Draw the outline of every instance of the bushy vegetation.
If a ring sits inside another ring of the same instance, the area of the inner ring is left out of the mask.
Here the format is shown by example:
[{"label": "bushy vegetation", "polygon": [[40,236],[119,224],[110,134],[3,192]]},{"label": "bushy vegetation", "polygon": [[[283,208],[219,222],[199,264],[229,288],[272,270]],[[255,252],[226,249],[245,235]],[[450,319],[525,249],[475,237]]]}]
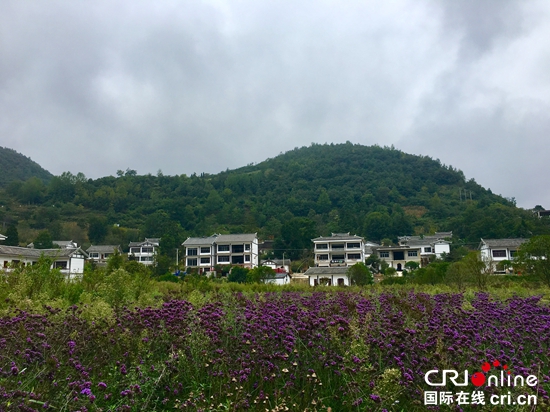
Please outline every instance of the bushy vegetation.
[{"label": "bushy vegetation", "polygon": [[514,395],[528,391],[538,396],[539,410],[548,407],[547,389],[549,329],[539,321],[550,316],[550,301],[532,295],[549,293],[547,289],[528,290],[509,282],[508,288],[481,294],[470,288],[457,294],[450,285],[380,286],[343,288],[291,286],[283,287],[253,283],[233,283],[193,276],[177,283],[152,281],[141,265],[114,259],[105,270],[88,268],[82,279],[67,283],[58,271],[49,269],[49,261],[43,258],[37,265],[3,274],[0,290],[0,397],[3,410],[116,411],[211,410],[303,411],[424,410],[422,391],[430,389],[424,382],[424,372],[436,368],[477,371],[483,362],[497,359],[510,365],[514,372],[537,375],[540,385],[514,390]]}]

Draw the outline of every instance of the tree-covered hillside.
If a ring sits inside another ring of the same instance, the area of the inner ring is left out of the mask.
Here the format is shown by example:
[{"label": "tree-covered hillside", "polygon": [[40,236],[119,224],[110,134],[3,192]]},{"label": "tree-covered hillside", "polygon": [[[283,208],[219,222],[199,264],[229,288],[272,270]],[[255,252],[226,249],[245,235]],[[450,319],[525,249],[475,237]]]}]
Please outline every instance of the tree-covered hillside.
[{"label": "tree-covered hillside", "polygon": [[528,237],[534,234],[550,233],[548,220],[535,218],[531,212],[516,207],[512,199],[507,200],[483,188],[472,179],[466,180],[462,172],[428,157],[409,155],[393,148],[347,144],[304,146],[257,164],[213,175],[141,176],[131,170],[119,171],[117,175],[94,180],[66,172],[35,191],[32,196],[23,189],[28,182],[12,183],[0,196],[4,221],[17,221],[23,233],[22,242],[39,230],[50,229],[54,238],[70,238],[81,242],[120,243],[124,248],[129,240],[145,237],[163,237],[165,251],[173,251],[188,236],[210,235],[216,233],[257,232],[262,239],[274,238],[278,249],[290,251],[311,246],[310,238],[335,232],[351,232],[375,241],[387,238],[394,240],[400,235],[427,234],[436,231],[452,231],[457,239],[474,244],[481,238]]},{"label": "tree-covered hillside", "polygon": [[0,187],[6,187],[9,183],[17,180],[24,181],[34,177],[46,182],[50,180],[52,176],[51,174],[29,158],[11,149],[0,147]]}]

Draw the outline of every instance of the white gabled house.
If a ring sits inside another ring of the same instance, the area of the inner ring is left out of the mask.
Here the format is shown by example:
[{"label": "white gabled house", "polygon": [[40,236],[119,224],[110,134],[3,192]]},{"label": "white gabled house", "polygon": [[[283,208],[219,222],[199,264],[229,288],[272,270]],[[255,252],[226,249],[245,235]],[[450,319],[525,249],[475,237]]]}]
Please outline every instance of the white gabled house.
[{"label": "white gabled house", "polygon": [[350,286],[351,283],[348,274],[348,267],[344,266],[339,266],[337,267],[311,267],[304,273],[309,279],[309,286],[316,286],[323,285],[328,286]]},{"label": "white gabled house", "polygon": [[4,270],[9,270],[16,265],[22,265],[27,266],[36,264],[41,255],[50,258],[53,262],[51,267],[58,269],[70,279],[82,275],[84,271],[84,265],[87,255],[81,248],[65,249],[37,249],[24,247],[8,246],[0,245],[0,263]]},{"label": "white gabled house", "polygon": [[351,235],[348,233],[332,233],[332,236],[323,237],[319,237],[312,240],[314,244],[314,264],[318,267],[346,267],[351,266],[359,262],[365,262],[365,243],[364,238],[356,235]]},{"label": "white gabled house", "polygon": [[129,258],[137,261],[145,265],[152,265],[154,262],[155,256],[158,251],[160,240],[159,238],[145,238],[145,240],[141,242],[129,242],[129,250],[128,254]]},{"label": "white gabled house", "polygon": [[479,246],[481,258],[488,266],[492,264],[492,271],[495,273],[505,273],[509,268],[501,268],[500,271],[498,267],[499,262],[506,261],[513,261],[520,246],[524,243],[528,241],[528,239],[521,238],[499,239],[484,239],[482,238]]},{"label": "white gabled house", "polygon": [[415,236],[406,236],[398,237],[398,242],[400,246],[408,246],[416,248],[419,248],[419,253],[422,258],[429,258],[430,256],[434,256],[439,259],[445,254],[449,254],[452,235],[452,231],[447,232],[437,232],[433,235]]},{"label": "white gabled house", "polygon": [[7,239],[7,236],[0,234],[0,241],[5,241],[3,240]]},{"label": "white gabled house", "polygon": [[260,265],[263,266],[269,267],[274,270],[277,271],[277,270],[281,271],[281,270],[287,273],[290,273],[291,260],[289,259],[277,259],[273,258],[275,259],[268,259],[260,261]]},{"label": "white gabled house", "polygon": [[188,268],[197,268],[201,273],[214,271],[215,265],[237,265],[251,269],[257,267],[259,263],[259,245],[257,234],[217,234],[207,237],[190,237],[182,244],[185,248],[185,266]]},{"label": "white gabled house", "polygon": [[421,256],[422,248],[418,246],[417,247],[407,246],[381,246],[373,248],[380,260],[384,260],[390,267],[396,269],[397,273],[397,276],[402,276],[402,271],[405,269],[408,262],[414,262],[421,266],[423,261]]},{"label": "white gabled house", "polygon": [[95,262],[101,265],[107,263],[108,258],[117,252],[122,255],[122,250],[120,245],[91,245],[86,251],[88,255],[90,260]]}]

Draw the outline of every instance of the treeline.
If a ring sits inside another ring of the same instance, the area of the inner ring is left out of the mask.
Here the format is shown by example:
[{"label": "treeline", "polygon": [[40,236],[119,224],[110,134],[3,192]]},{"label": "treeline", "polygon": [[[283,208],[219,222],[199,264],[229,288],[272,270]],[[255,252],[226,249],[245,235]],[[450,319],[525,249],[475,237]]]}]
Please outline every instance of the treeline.
[{"label": "treeline", "polygon": [[54,238],[69,238],[86,243],[120,243],[124,249],[129,241],[150,237],[171,238],[166,241],[165,250],[174,249],[188,236],[206,236],[215,233],[242,233],[257,232],[261,239],[276,239],[276,254],[296,258],[311,247],[311,238],[336,232],[347,232],[364,236],[367,240],[380,241],[385,238],[396,241],[398,236],[451,230],[459,241],[475,244],[481,238],[529,237],[533,235],[550,233],[548,219],[537,219],[531,212],[516,207],[513,199],[505,199],[480,186],[473,179],[467,180],[462,172],[429,157],[409,155],[393,148],[369,147],[347,143],[298,148],[258,164],[214,174],[166,176],[160,172],[156,175],[138,175],[135,170],[118,170],[117,175],[94,180],[67,172],[46,182],[38,178],[12,181],[0,194],[1,218],[7,226],[14,221],[20,230],[21,242],[27,241],[39,231],[48,229]]}]

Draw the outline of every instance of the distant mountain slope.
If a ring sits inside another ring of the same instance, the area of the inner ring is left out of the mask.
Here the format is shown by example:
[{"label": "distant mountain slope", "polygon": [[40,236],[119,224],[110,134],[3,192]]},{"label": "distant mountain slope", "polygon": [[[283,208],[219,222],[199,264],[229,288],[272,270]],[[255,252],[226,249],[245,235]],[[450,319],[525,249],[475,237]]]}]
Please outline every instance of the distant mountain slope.
[{"label": "distant mountain slope", "polygon": [[[494,194],[471,179],[467,180],[462,172],[429,157],[406,154],[393,148],[347,144],[314,145],[295,149],[257,164],[213,174],[168,176],[138,175],[130,171],[117,177],[109,176],[94,180],[68,173],[53,178],[43,188],[26,185],[0,193],[6,200],[6,218],[25,221],[33,229],[49,228],[53,231],[60,228],[55,222],[71,223],[85,229],[92,222],[102,222],[109,244],[127,244],[122,228],[135,228],[141,237],[163,237],[165,249],[174,252],[187,236],[202,236],[217,233],[243,233],[258,232],[258,237],[280,239],[279,250],[289,254],[311,247],[311,238],[336,232],[350,232],[374,241],[386,239],[397,241],[397,236],[428,234],[438,231],[453,231],[453,235],[475,248],[481,238],[528,237],[535,234],[550,234],[550,219],[538,219],[529,211],[516,207],[514,201]],[[75,237],[68,232],[67,238]]]},{"label": "distant mountain slope", "polygon": [[47,183],[53,176],[52,174],[33,161],[29,158],[19,153],[12,149],[0,147],[0,187],[6,187],[11,182],[17,180],[25,181],[31,177],[37,177]]}]

